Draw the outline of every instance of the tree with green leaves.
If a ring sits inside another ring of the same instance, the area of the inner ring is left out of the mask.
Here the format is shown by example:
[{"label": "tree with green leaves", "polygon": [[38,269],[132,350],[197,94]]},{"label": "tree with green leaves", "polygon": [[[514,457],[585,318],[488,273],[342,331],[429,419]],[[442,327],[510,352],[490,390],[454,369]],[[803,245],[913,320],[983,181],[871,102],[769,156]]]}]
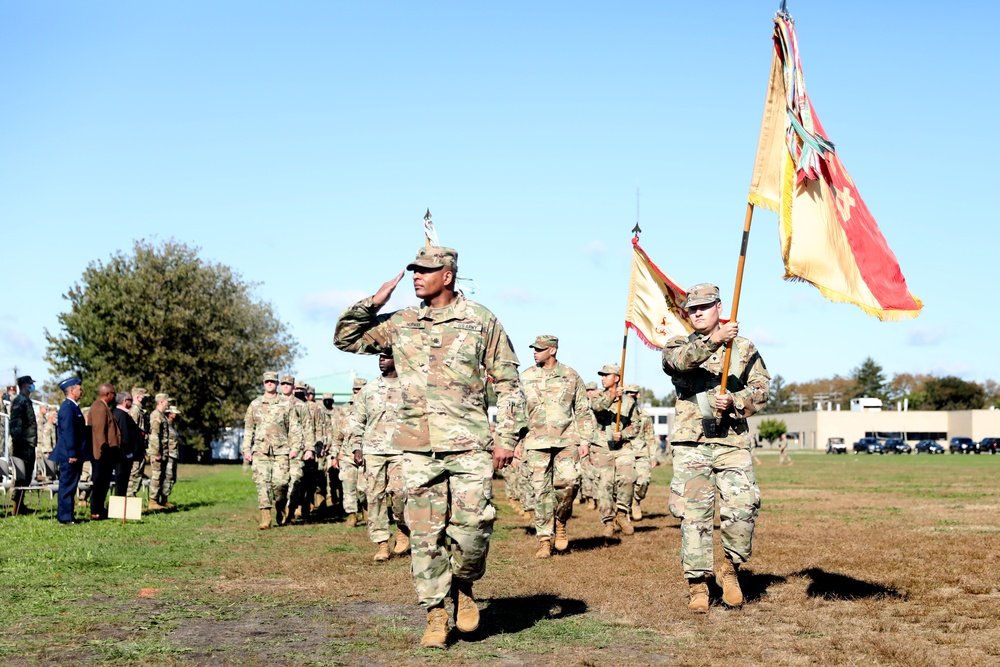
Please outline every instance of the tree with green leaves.
[{"label": "tree with green leaves", "polygon": [[792,411],[791,398],[793,392],[785,382],[784,378],[780,374],[776,374],[772,379],[770,385],[768,401],[761,414],[778,414]]},{"label": "tree with green leaves", "polygon": [[783,420],[771,419],[762,419],[758,428],[759,435],[761,439],[773,442],[779,438],[787,432],[787,425]]},{"label": "tree with green leaves", "polygon": [[883,402],[887,400],[885,393],[886,385],[886,379],[882,367],[868,356],[859,366],[852,370],[851,377],[854,383],[854,390],[852,398],[863,397],[869,397],[880,398]]},{"label": "tree with green leaves", "polygon": [[120,392],[138,384],[152,393],[165,392],[172,395],[183,414],[179,423],[188,445],[203,451],[224,427],[239,423],[249,402],[259,390],[261,371],[287,368],[297,356],[297,343],[269,305],[253,296],[254,287],[225,265],[206,262],[198,257],[198,249],[171,240],[158,245],[136,240],[131,254],[115,253],[106,264],[93,261],[64,296],[69,302],[69,310],[58,317],[62,330],[53,335],[46,330],[47,359],[53,374],[81,373],[84,405],[95,399],[98,385],[110,381]]},{"label": "tree with green leaves", "polygon": [[981,409],[986,407],[987,399],[983,387],[975,382],[968,382],[953,376],[949,376],[941,378],[931,378],[924,383],[921,400],[917,407],[926,410],[966,410]]}]

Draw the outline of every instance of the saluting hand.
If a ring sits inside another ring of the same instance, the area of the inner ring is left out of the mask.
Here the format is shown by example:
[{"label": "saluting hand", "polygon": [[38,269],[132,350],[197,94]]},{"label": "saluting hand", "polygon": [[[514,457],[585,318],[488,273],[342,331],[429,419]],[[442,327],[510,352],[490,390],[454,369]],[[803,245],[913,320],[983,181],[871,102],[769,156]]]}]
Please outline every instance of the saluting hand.
[{"label": "saluting hand", "polygon": [[384,283],[375,294],[372,298],[374,305],[378,307],[384,306],[390,298],[394,290],[405,274],[405,270],[399,273],[396,277]]}]

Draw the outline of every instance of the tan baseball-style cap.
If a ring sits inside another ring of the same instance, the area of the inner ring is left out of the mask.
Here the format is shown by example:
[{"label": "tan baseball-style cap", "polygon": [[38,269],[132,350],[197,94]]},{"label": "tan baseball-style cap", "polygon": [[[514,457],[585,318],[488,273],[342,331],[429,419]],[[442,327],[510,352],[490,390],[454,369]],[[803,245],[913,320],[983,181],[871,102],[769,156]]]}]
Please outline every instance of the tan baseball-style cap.
[{"label": "tan baseball-style cap", "polygon": [[551,335],[539,335],[529,347],[533,349],[539,350],[551,348],[558,348],[558,337]]},{"label": "tan baseball-style cap", "polygon": [[443,268],[447,267],[453,270],[457,270],[457,251],[451,248],[436,246],[424,246],[419,249],[416,254],[416,259],[407,266],[407,270],[413,270],[418,267],[432,269]]},{"label": "tan baseball-style cap", "polygon": [[587,390],[597,390],[597,383],[595,382],[587,382],[585,386]]},{"label": "tan baseball-style cap", "polygon": [[165,393],[157,393],[154,400],[158,403],[162,401],[172,402],[173,398],[169,394]]},{"label": "tan baseball-style cap", "polygon": [[334,398],[334,394],[330,392],[327,392],[322,394],[322,399],[325,400],[333,400]]},{"label": "tan baseball-style cap", "polygon": [[295,382],[294,376],[290,375],[283,375],[280,379],[280,384],[290,384],[294,386]]},{"label": "tan baseball-style cap", "polygon": [[620,366],[616,364],[605,364],[597,374],[601,376],[613,374],[621,376]]},{"label": "tan baseball-style cap", "polygon": [[629,383],[624,386],[625,393],[638,393],[640,390],[639,385],[634,383]]},{"label": "tan baseball-style cap", "polygon": [[146,389],[141,387],[134,387],[130,390],[134,400],[135,399],[145,396],[149,395]]},{"label": "tan baseball-style cap", "polygon": [[172,405],[168,407],[167,412],[169,414],[175,414],[180,415],[181,411],[175,406]]},{"label": "tan baseball-style cap", "polygon": [[263,373],[262,381],[266,382],[269,381],[278,382],[278,373],[275,371],[267,371]]},{"label": "tan baseball-style cap", "polygon": [[302,391],[306,391],[308,386],[303,382],[299,381],[294,383],[294,387],[296,391],[300,390]]},{"label": "tan baseball-style cap", "polygon": [[353,389],[361,389],[366,385],[367,381],[362,378],[355,378],[353,382]]},{"label": "tan baseball-style cap", "polygon": [[683,308],[687,308],[694,306],[714,303],[721,300],[718,286],[707,283],[702,283],[689,288],[686,294],[686,298]]}]

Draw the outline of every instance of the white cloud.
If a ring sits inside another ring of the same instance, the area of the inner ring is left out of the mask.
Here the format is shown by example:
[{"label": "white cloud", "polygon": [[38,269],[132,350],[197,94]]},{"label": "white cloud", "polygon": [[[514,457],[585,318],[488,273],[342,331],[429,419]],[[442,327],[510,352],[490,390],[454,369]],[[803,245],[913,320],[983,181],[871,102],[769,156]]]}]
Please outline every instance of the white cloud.
[{"label": "white cloud", "polygon": [[0,327],[0,345],[7,353],[17,356],[38,356],[38,348],[35,341],[21,331],[6,327]]},{"label": "white cloud", "polygon": [[963,361],[947,361],[949,362],[939,361],[934,362],[931,366],[930,374],[940,377],[950,376],[963,377],[971,374],[974,369]]},{"label": "white cloud", "polygon": [[935,345],[941,341],[945,337],[945,332],[943,328],[936,328],[920,326],[914,326],[909,333],[907,339],[908,344],[915,346],[930,346]]}]

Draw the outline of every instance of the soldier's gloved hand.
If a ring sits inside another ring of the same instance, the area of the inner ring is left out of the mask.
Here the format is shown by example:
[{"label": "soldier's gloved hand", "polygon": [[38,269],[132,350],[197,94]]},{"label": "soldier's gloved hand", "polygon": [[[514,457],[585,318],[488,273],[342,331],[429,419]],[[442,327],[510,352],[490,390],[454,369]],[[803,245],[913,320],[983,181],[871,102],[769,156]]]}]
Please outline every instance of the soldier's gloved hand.
[{"label": "soldier's gloved hand", "polygon": [[495,447],[493,451],[493,465],[495,470],[501,470],[511,463],[514,457],[514,452],[510,450],[497,447]]}]

